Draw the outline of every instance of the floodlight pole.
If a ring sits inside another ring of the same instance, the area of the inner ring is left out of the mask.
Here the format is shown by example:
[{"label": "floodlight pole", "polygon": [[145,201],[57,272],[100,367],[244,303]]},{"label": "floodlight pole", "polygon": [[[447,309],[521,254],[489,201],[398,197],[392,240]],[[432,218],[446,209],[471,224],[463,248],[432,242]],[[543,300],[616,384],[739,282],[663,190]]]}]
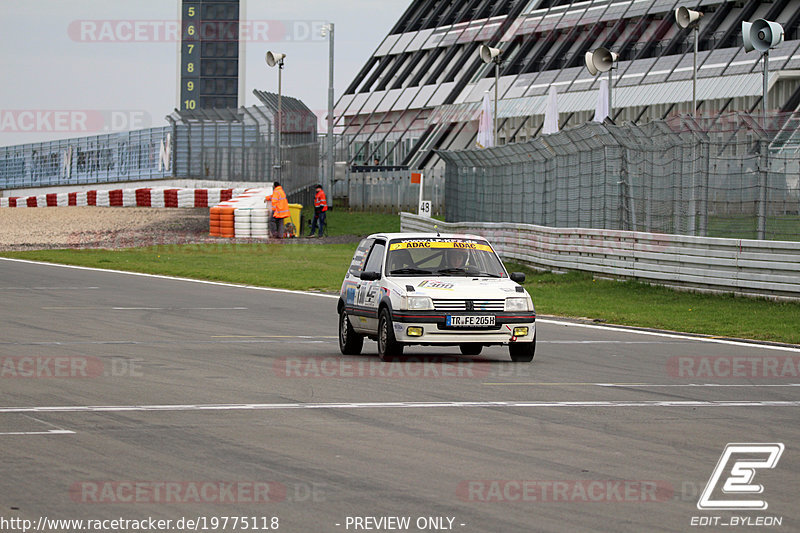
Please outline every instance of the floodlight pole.
[{"label": "floodlight pole", "polygon": [[762,128],[766,130],[767,124],[767,115],[768,93],[768,60],[769,54],[768,50],[763,53],[763,69],[762,92]]},{"label": "floodlight pole", "polygon": [[698,44],[699,24],[695,24],[693,34],[694,32],[694,40],[693,63],[693,86],[692,109],[692,115],[696,117],[697,107],[697,66]]},{"label": "floodlight pole", "polygon": [[284,64],[283,58],[278,63],[278,97],[277,144],[276,152],[278,157],[277,172],[278,181],[280,181],[282,168],[281,141],[282,119],[282,72]]},{"label": "floodlight pole", "polygon": [[[769,166],[769,147],[767,142],[763,140],[759,142],[763,162],[763,167],[760,172],[758,221],[757,226],[757,239],[762,240],[766,239],[767,194]],[[762,129],[766,131],[767,127],[767,109],[768,87],[768,61],[769,49],[763,53],[763,68],[762,93]]]},{"label": "floodlight pole", "polygon": [[499,146],[498,118],[498,106],[499,84],[500,75],[499,72],[499,68],[500,60],[499,62],[499,55],[495,60],[495,87],[494,110],[494,146]]},{"label": "floodlight pole", "polygon": [[334,159],[334,135],[333,131],[334,127],[334,24],[330,23],[326,26],[329,33],[329,76],[327,133],[328,145],[327,150],[328,156],[327,187],[328,193],[333,199],[334,170],[335,166]]}]

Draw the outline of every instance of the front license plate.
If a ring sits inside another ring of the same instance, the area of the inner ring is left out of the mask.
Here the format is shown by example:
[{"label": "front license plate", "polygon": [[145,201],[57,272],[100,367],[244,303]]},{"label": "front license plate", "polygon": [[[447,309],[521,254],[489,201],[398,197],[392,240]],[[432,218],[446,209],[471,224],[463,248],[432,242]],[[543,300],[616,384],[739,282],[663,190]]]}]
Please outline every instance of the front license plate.
[{"label": "front license plate", "polygon": [[457,327],[487,327],[495,325],[495,316],[491,315],[481,316],[475,316],[471,315],[467,316],[459,315],[446,315],[446,326]]}]

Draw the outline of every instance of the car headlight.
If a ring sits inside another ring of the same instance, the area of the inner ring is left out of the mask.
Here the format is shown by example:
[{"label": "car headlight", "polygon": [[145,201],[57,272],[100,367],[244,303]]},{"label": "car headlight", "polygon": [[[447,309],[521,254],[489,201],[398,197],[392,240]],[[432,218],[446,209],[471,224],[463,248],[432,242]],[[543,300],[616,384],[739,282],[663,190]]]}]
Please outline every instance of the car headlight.
[{"label": "car headlight", "polygon": [[434,308],[431,298],[427,296],[408,296],[405,298],[406,304],[406,310],[433,310]]},{"label": "car headlight", "polygon": [[505,299],[505,311],[529,311],[530,309],[528,301],[528,298],[522,297],[510,297]]}]

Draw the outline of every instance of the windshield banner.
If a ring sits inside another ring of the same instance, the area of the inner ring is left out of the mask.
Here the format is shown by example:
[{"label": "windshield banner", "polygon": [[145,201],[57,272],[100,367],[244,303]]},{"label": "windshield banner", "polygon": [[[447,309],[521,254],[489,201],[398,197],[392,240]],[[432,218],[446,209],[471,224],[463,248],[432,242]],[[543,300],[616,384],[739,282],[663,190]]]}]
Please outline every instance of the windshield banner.
[{"label": "windshield banner", "polygon": [[427,248],[431,249],[435,248],[450,249],[467,249],[478,250],[488,252],[493,252],[492,248],[486,244],[482,244],[472,241],[458,241],[436,240],[409,240],[411,241],[394,242],[390,244],[390,251],[405,249],[410,249]]}]

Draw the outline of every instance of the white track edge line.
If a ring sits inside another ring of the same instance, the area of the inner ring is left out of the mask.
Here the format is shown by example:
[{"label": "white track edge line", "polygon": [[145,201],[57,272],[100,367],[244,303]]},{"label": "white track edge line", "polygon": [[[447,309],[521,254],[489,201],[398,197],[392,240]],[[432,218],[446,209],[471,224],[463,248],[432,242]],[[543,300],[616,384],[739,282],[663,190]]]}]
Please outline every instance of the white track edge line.
[{"label": "white track edge line", "polygon": [[603,330],[608,331],[621,331],[638,334],[693,341],[697,341],[730,345],[744,347],[785,351],[800,353],[800,347],[784,346],[779,346],[768,344],[761,344],[756,341],[752,342],[734,341],[736,340],[710,338],[706,337],[697,337],[690,334],[670,333],[643,330],[636,328],[630,328],[623,326],[606,326],[591,324],[585,324],[537,317],[536,322],[546,323],[571,327],[578,327]]},{"label": "white track edge line", "polygon": [[119,274],[153,278],[160,279],[197,283],[220,286],[292,294],[304,295],[338,299],[338,295],[333,295],[315,292],[273,288],[214,281],[145,273],[82,266],[53,263],[12,258],[0,257],[0,260],[64,268]]},{"label": "white track edge line", "polygon": [[743,400],[721,401],[688,400],[660,401],[618,401],[451,401],[429,402],[354,402],[330,403],[222,404],[196,404],[108,406],[54,406],[24,407],[0,407],[0,414],[17,413],[82,413],[105,412],[185,412],[189,411],[294,410],[336,409],[390,409],[429,408],[509,408],[598,407],[602,408],[623,407],[641,408],[652,407],[800,407],[800,401],[792,400]]}]

